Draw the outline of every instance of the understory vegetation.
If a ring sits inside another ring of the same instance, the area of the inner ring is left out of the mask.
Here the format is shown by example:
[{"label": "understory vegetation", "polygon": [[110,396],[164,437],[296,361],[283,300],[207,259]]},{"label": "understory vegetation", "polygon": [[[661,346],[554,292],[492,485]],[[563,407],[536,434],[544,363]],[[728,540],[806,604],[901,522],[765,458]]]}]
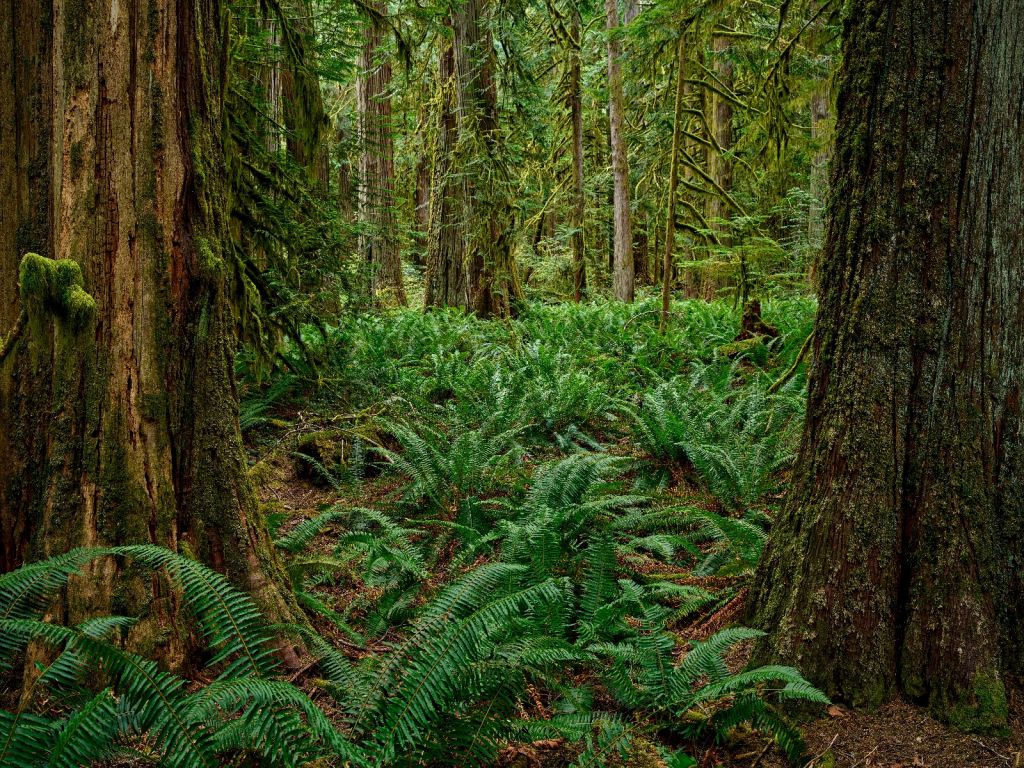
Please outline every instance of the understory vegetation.
[{"label": "understory vegetation", "polygon": [[[745,650],[758,632],[737,625],[743,590],[757,562],[802,423],[805,379],[797,357],[813,323],[813,301],[790,299],[764,302],[764,319],[780,333],[736,342],[741,317],[729,302],[675,303],[669,332],[659,336],[655,303],[529,304],[516,320],[481,320],[458,311],[362,313],[306,335],[305,350],[287,347],[278,373],[262,377],[255,358],[241,358],[242,424],[275,543],[308,623],[269,627],[251,598],[191,558],[152,546],[81,549],[0,576],[0,661],[27,681],[0,715],[0,764],[7,766],[147,765],[454,765],[691,766],[697,753],[756,729],[796,761],[803,746],[784,704],[828,701],[792,667],[747,667]],[[193,650],[189,664],[169,664],[171,638],[144,641],[132,617],[110,616],[71,623],[45,613],[52,597],[109,557],[118,559],[140,578],[156,578],[187,607],[190,628],[163,629]],[[286,641],[299,651],[300,667],[283,668],[277,648]]]}]

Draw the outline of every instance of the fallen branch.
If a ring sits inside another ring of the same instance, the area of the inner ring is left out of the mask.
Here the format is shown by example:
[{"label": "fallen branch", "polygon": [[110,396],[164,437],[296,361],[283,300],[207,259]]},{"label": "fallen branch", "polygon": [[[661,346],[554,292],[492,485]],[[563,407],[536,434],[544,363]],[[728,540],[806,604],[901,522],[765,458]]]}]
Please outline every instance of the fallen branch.
[{"label": "fallen branch", "polygon": [[806,339],[801,348],[796,359],[790,368],[772,384],[768,390],[769,394],[774,394],[792,378],[795,374],[806,355],[810,347],[814,335],[813,331]]}]

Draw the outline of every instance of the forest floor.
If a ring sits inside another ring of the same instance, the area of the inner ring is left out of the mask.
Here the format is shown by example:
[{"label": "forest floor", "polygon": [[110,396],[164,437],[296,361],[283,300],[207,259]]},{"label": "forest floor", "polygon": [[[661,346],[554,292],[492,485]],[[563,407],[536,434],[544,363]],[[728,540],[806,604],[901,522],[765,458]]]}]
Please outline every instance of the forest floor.
[{"label": "forest floor", "polygon": [[[872,713],[854,711],[840,706],[829,707],[826,715],[800,725],[811,759],[805,768],[1024,768],[1024,688],[1010,689],[1010,734],[1001,737],[966,734],[949,728],[928,715],[927,711],[899,699]],[[289,523],[311,518],[325,505],[339,500],[337,494],[298,476],[291,461],[274,460],[260,488],[263,501],[283,511]],[[745,730],[723,744],[704,745],[694,751],[700,768],[787,768],[791,766],[770,738]],[[680,630],[680,642],[703,638],[743,614],[742,592],[722,610]],[[386,479],[362,486],[359,502],[365,505],[386,499],[395,492],[394,480]],[[562,754],[521,745],[514,754],[533,754],[538,768],[565,764]],[[731,660],[731,666],[742,667],[746,660],[743,654]]]},{"label": "forest floor", "polygon": [[[300,528],[331,518],[300,546],[283,553],[312,609],[310,623],[356,663],[376,664],[402,642],[428,599],[481,564],[514,555],[516,524],[549,525],[547,507],[530,507],[533,490],[574,456],[608,458],[625,468],[591,480],[569,506],[606,510],[585,525],[602,525],[614,538],[619,582],[651,590],[650,609],[660,616],[674,664],[699,643],[744,620],[746,590],[769,524],[784,495],[803,412],[803,372],[779,395],[766,394],[767,387],[793,364],[812,318],[810,305],[779,305],[773,315],[786,343],[746,347],[734,358],[737,317],[722,305],[687,304],[687,319],[666,339],[642,325],[643,307],[537,308],[526,318],[507,325],[418,312],[361,322],[340,331],[332,368],[318,370],[317,396],[299,378],[249,387],[241,412],[264,510],[279,542]],[[895,702],[870,715],[834,706],[799,726],[813,768],[1024,768],[1024,696],[1013,692],[1010,736],[983,737],[953,732],[908,703]],[[702,713],[710,725],[699,738],[683,740],[637,705],[618,705],[600,664],[587,670],[566,668],[563,683],[592,690],[593,706],[644,726],[625,759],[584,764],[619,767],[782,768],[788,765],[774,738],[744,725],[716,732],[714,706]],[[509,768],[552,768],[582,763],[579,739],[543,738],[499,747],[492,764]],[[583,528],[562,540],[557,569],[584,595],[594,532]],[[518,697],[519,717],[541,721],[551,716],[554,695],[527,685]],[[612,526],[636,507],[667,526],[636,531]],[[722,658],[732,675],[747,667],[750,644],[740,642]],[[678,751],[693,762],[672,762],[668,756]]]},{"label": "forest floor", "polygon": [[[852,712],[838,707],[831,707],[828,716],[805,725],[803,729],[810,753],[816,757],[811,765],[821,768],[970,768],[1018,768],[1024,764],[1024,698],[1019,690],[1011,691],[1011,734],[1005,737],[979,736],[955,731],[934,720],[922,709],[902,701],[895,701],[873,713]],[[766,768],[783,768],[786,764],[777,754],[759,763]],[[753,764],[738,761],[724,765],[748,766]]]}]

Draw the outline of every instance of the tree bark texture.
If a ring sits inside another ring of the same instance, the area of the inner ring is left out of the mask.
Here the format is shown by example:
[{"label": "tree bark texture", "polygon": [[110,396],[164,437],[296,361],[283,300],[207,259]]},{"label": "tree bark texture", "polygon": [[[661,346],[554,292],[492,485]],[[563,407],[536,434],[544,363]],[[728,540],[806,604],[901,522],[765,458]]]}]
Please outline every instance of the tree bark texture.
[{"label": "tree bark texture", "polygon": [[607,45],[609,106],[610,150],[611,154],[613,183],[613,266],[612,275],[613,295],[618,300],[632,302],[634,297],[634,270],[632,246],[629,187],[629,169],[625,136],[624,90],[621,60],[620,22],[616,0],[605,0]]},{"label": "tree bark texture", "polygon": [[[385,32],[379,20],[372,19],[366,24],[365,39],[358,63],[357,109],[359,117],[360,158],[359,201],[360,220],[363,230],[361,238],[361,254],[371,271],[371,290],[376,299],[386,304],[406,305],[395,208],[394,152],[392,134],[392,110],[389,90],[392,76],[391,64],[381,51]],[[379,13],[386,13],[384,0],[376,0],[371,6]]]},{"label": "tree bark texture", "polygon": [[429,234],[424,285],[424,307],[467,306],[465,213],[464,204],[466,194],[464,177],[456,171],[456,155],[458,144],[457,91],[454,51],[449,45],[440,56],[438,89],[439,103],[436,145],[432,167]]},{"label": "tree bark texture", "polygon": [[582,85],[582,22],[578,8],[574,5],[571,11],[572,17],[569,44],[571,48],[567,83],[572,131],[572,152],[573,186],[571,215],[572,235],[571,239],[572,255],[573,297],[576,302],[581,301],[586,290],[585,206],[584,147]]},{"label": "tree bark texture", "polygon": [[756,622],[771,633],[755,656],[793,662],[830,694],[855,705],[876,706],[899,691],[961,728],[982,730],[1001,726],[1007,717],[1004,677],[1021,672],[1024,592],[1021,579],[1024,467],[1021,403],[1024,380],[1024,133],[1024,7],[1014,0],[857,0],[846,23],[827,239],[820,270],[820,299],[806,424],[792,488],[750,593]]},{"label": "tree bark texture", "polygon": [[[22,340],[0,365],[0,571],[80,545],[150,542],[191,552],[255,595],[273,619],[290,620],[293,607],[248,478],[238,421],[233,366],[236,347],[232,297],[238,288],[222,242],[229,237],[225,164],[220,141],[226,17],[215,0],[15,0],[0,5],[3,69],[13,75],[0,80],[0,179],[13,203],[0,206],[0,326],[23,306],[29,318]],[[174,601],[158,581],[119,572],[117,563],[97,562],[88,578],[74,581],[63,604],[64,619],[73,623],[95,612],[156,613]],[[49,301],[59,285],[81,284],[74,303]]]},{"label": "tree bark texture", "polygon": [[475,167],[483,169],[467,177],[468,244],[468,288],[470,308],[481,317],[510,316],[524,297],[514,255],[515,219],[508,186],[507,158],[499,123],[497,82],[495,76],[496,59],[490,27],[491,0],[460,0],[451,10],[456,72],[460,141],[471,149]]}]

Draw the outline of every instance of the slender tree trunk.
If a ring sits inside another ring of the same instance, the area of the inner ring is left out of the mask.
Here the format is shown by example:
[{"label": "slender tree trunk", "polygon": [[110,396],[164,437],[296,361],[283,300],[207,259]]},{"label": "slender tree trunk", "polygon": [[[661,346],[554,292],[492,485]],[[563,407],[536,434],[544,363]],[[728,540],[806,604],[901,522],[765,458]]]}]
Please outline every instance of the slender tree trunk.
[{"label": "slender tree trunk", "polygon": [[629,192],[629,170],[624,131],[624,91],[619,36],[620,24],[616,0],[605,0],[606,15],[609,104],[610,144],[613,178],[614,239],[612,280],[614,297],[619,300],[630,302],[634,300],[634,271]]},{"label": "slender tree trunk", "polygon": [[811,96],[810,107],[811,129],[812,141],[819,147],[811,159],[811,167],[809,177],[809,191],[811,200],[808,218],[808,241],[813,255],[809,272],[812,285],[816,274],[815,262],[824,238],[824,202],[828,185],[827,170],[831,155],[831,146],[824,141],[825,127],[829,118],[830,96],[828,82],[826,79]]},{"label": "slender tree trunk", "polygon": [[466,192],[464,178],[455,168],[458,139],[456,80],[454,52],[450,46],[440,55],[439,70],[439,105],[436,147],[432,167],[429,235],[424,290],[424,307],[467,306],[465,227],[464,201]]},{"label": "slender tree trunk", "polygon": [[634,275],[636,285],[651,285],[651,273],[649,259],[649,238],[648,229],[649,223],[646,211],[640,211],[637,215],[636,225],[633,230]]},{"label": "slender tree trunk", "polygon": [[431,163],[426,146],[417,161],[415,185],[413,200],[414,204],[414,235],[415,249],[412,256],[415,263],[422,266],[426,263],[426,254],[429,235]]},{"label": "slender tree trunk", "polygon": [[[365,30],[365,40],[358,62],[357,110],[359,117],[360,159],[359,200],[360,222],[363,228],[360,251],[371,272],[371,292],[377,301],[404,306],[407,302],[404,287],[395,208],[394,175],[394,159],[391,100],[389,92],[392,74],[391,65],[380,49],[384,40],[384,29],[377,19],[370,19]],[[374,0],[370,6],[381,15],[386,12],[385,0]]]},{"label": "slender tree trunk", "polygon": [[[292,620],[294,608],[249,481],[239,428],[233,368],[236,343],[231,298],[232,268],[221,243],[228,232],[226,169],[219,135],[225,77],[224,20],[214,0],[90,0],[83,2],[16,0],[0,5],[3,65],[0,99],[0,182],[14,188],[14,205],[0,205],[0,320],[5,330],[12,313],[27,311],[27,329],[0,369],[0,570],[83,545],[150,542],[188,551],[227,574],[234,583],[251,591],[273,619]],[[173,614],[175,603],[162,584],[104,561],[69,586],[60,609],[70,624],[96,612]]]},{"label": "slender tree trunk", "polygon": [[[712,91],[709,98],[710,124],[715,146],[708,151],[708,172],[716,184],[727,193],[731,192],[733,184],[733,163],[730,154],[733,144],[733,107],[731,102],[716,91]],[[731,209],[728,203],[720,195],[712,194],[707,199],[706,216],[711,227],[718,232],[719,239],[723,245],[728,245],[730,241],[728,234]],[[734,68],[730,52],[731,46],[729,37],[718,36],[714,40],[714,73],[721,85],[731,90],[733,86]],[[724,284],[719,278],[709,274],[704,277],[701,292],[704,298],[711,299]],[[745,292],[745,280],[741,279],[741,292]]]},{"label": "slender tree trunk", "polygon": [[576,302],[581,301],[586,290],[585,239],[585,200],[583,116],[581,63],[582,55],[582,23],[578,7],[573,4],[570,37],[571,50],[568,83],[573,154],[573,199],[571,224],[573,229],[572,240],[573,297]]},{"label": "slender tree trunk", "polygon": [[1020,299],[1024,265],[1024,7],[1017,0],[860,0],[853,4],[846,27],[827,242],[820,268],[821,287],[806,426],[789,497],[750,593],[756,621],[771,633],[755,655],[794,663],[830,694],[856,705],[876,706],[899,691],[962,729],[1001,727],[1008,716],[1003,679],[1022,670],[1024,595],[1020,565],[1024,551],[1024,423],[1021,412],[1024,377],[1024,314]]},{"label": "slender tree trunk", "polygon": [[670,305],[675,239],[676,204],[677,200],[682,126],[685,95],[685,31],[680,29],[677,42],[676,83],[672,143],[666,216],[664,250],[661,274],[662,284],[662,298],[659,331],[663,335],[667,328]]}]

